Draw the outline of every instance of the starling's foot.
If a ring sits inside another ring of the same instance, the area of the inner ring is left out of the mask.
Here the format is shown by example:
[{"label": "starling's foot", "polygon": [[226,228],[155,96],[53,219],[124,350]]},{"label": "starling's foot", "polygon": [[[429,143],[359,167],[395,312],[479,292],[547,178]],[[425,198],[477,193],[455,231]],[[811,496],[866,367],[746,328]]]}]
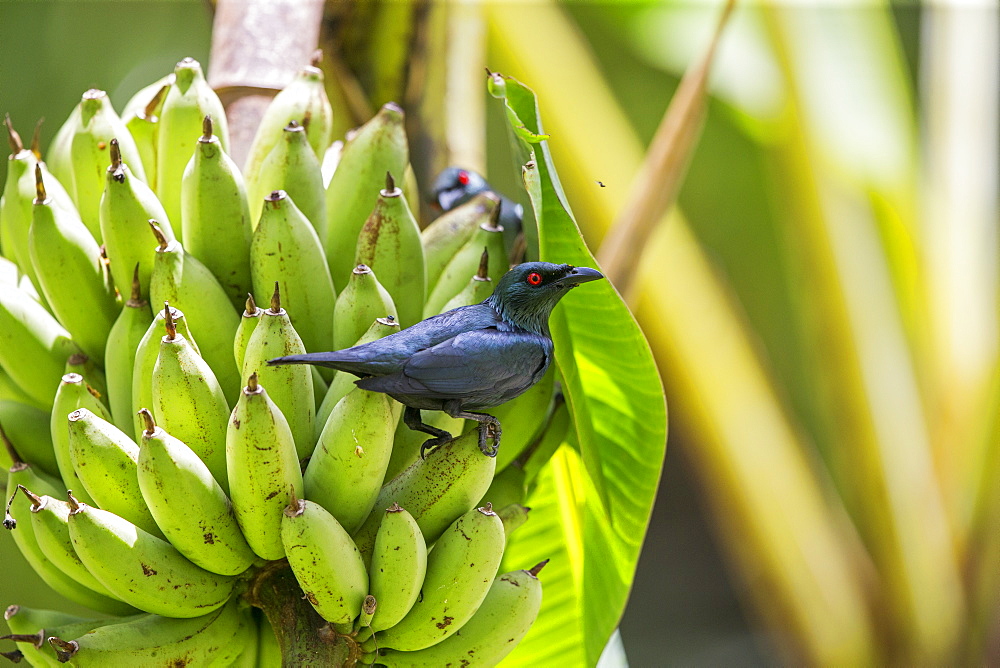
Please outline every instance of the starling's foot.
[{"label": "starling's foot", "polygon": [[412,407],[406,407],[404,411],[403,418],[404,424],[411,429],[432,435],[434,438],[429,439],[422,444],[420,454],[422,460],[425,456],[425,453],[453,440],[452,435],[446,431],[423,423],[421,417],[420,410]]},{"label": "starling's foot", "polygon": [[450,433],[444,431],[444,434],[427,440],[421,445],[420,455],[423,460],[427,452],[434,450],[443,445],[453,440],[453,438]]},{"label": "starling's foot", "polygon": [[[479,423],[479,434],[478,445],[483,454],[490,457],[495,457],[498,451],[502,430],[498,419],[488,414],[472,412],[462,410],[458,402],[447,402],[444,407],[444,411],[453,417],[474,420]],[[494,440],[491,448],[487,443],[490,439]]]},{"label": "starling's foot", "polygon": [[[493,422],[482,421],[479,426],[479,448],[486,456],[495,457],[498,451],[502,432],[499,421],[492,417]],[[492,447],[487,444],[489,439],[493,439],[493,443]]]}]

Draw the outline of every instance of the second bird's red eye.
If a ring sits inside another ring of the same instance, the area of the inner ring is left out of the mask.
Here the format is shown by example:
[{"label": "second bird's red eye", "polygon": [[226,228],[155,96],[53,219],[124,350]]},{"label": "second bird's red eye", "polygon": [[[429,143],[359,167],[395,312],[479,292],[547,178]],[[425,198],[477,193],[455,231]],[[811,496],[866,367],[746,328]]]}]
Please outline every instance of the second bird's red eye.
[{"label": "second bird's red eye", "polygon": [[463,170],[459,172],[457,178],[458,182],[462,185],[466,185],[469,183],[470,179],[469,173]]},{"label": "second bird's red eye", "polygon": [[542,276],[537,272],[531,272],[527,277],[527,282],[532,285],[536,286],[542,283]]}]

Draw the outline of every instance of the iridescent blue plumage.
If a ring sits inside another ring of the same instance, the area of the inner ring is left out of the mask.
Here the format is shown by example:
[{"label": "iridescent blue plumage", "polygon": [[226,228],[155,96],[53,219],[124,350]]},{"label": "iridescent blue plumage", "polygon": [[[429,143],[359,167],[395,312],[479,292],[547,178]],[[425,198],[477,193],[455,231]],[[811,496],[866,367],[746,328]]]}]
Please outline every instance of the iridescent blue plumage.
[{"label": "iridescent blue plumage", "polygon": [[[451,434],[422,423],[419,410],[442,410],[453,416],[476,420],[488,426],[480,431],[479,444],[484,453],[494,457],[501,436],[500,423],[491,415],[471,411],[495,407],[520,395],[542,378],[551,361],[553,348],[547,322],[552,309],[571,287],[604,277],[594,269],[541,262],[519,264],[502,277],[491,296],[482,303],[459,308],[434,316],[386,338],[344,350],[288,356],[269,360],[269,364],[305,363],[329,367],[360,376],[355,384],[366,390],[384,392],[406,406],[404,421],[409,427],[435,436],[423,445],[423,451],[451,440]],[[494,442],[492,449],[486,445],[490,435]]]}]

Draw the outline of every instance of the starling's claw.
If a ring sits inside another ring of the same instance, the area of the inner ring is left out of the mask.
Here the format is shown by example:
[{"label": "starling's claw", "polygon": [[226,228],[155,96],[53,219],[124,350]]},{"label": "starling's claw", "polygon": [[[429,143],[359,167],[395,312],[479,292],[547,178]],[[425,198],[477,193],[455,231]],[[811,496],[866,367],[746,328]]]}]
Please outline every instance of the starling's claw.
[{"label": "starling's claw", "polygon": [[[489,457],[495,457],[498,451],[500,442],[501,430],[500,423],[494,417],[491,421],[484,421],[480,423],[479,434],[479,447],[483,454]],[[492,448],[486,443],[492,438],[493,442]]]},{"label": "starling's claw", "polygon": [[427,452],[432,451],[445,444],[453,440],[452,436],[446,432],[445,432],[443,436],[439,436],[426,440],[421,446],[420,455],[423,460]]}]

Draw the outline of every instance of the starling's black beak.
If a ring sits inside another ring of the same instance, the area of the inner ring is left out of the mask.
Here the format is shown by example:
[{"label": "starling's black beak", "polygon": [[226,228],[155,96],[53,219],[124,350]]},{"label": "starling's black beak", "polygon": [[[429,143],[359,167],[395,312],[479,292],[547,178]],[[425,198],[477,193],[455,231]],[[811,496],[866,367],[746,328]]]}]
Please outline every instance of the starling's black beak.
[{"label": "starling's black beak", "polygon": [[555,283],[565,287],[574,287],[579,284],[604,278],[603,274],[596,270],[586,267],[574,267],[563,277],[555,281]]}]

